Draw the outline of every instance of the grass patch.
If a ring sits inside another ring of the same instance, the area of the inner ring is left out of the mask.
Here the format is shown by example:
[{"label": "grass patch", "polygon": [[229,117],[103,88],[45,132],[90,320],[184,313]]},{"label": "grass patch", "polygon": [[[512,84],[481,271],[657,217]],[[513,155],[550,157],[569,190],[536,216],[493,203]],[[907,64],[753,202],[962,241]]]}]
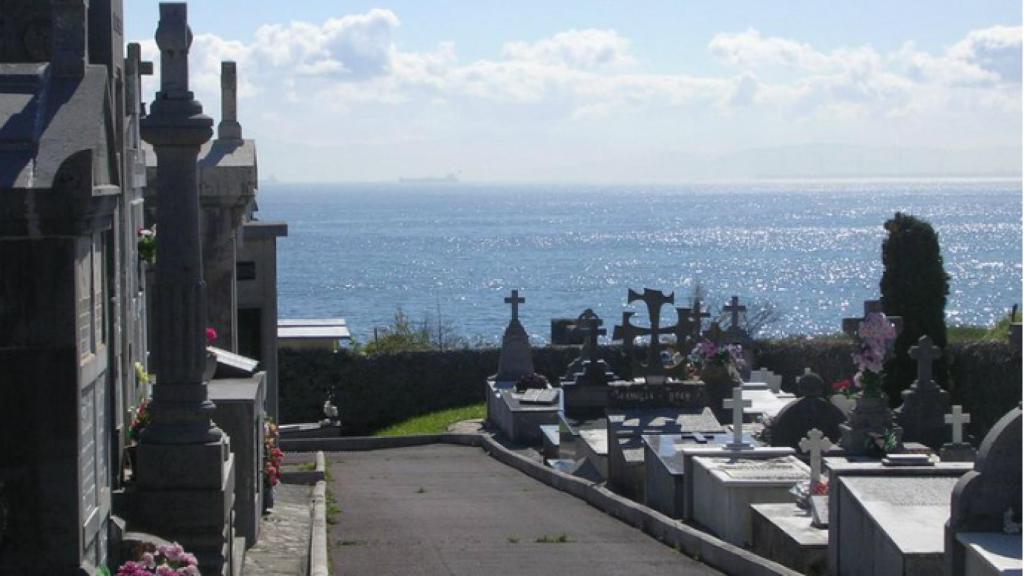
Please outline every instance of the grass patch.
[{"label": "grass patch", "polygon": [[342,540],[337,543],[341,546],[364,546],[368,544],[368,542],[364,540]]},{"label": "grass patch", "polygon": [[565,532],[555,535],[546,535],[539,537],[535,540],[536,543],[549,544],[559,544],[572,542],[567,534]]},{"label": "grass patch", "polygon": [[416,493],[421,494],[426,492],[426,491],[423,487],[419,487],[416,492]]},{"label": "grass patch", "polygon": [[420,416],[395,424],[377,432],[375,436],[402,436],[422,434],[433,434],[446,432],[449,426],[459,421],[484,418],[486,411],[485,403],[480,403],[473,405],[448,409]]},{"label": "grass patch", "polygon": [[303,472],[308,472],[315,471],[316,466],[316,462],[314,461],[312,462],[308,462],[297,465],[297,470]]},{"label": "grass patch", "polygon": [[511,536],[507,537],[507,542],[512,544],[516,544],[520,542],[520,538],[515,536]]}]

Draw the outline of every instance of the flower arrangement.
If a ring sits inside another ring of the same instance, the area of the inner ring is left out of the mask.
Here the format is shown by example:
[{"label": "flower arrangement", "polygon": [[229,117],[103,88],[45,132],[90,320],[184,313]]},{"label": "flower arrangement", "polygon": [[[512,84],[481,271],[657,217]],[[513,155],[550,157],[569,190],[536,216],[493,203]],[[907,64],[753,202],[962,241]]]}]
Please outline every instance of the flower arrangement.
[{"label": "flower arrangement", "polygon": [[139,561],[126,561],[118,570],[115,576],[148,576],[152,575],[167,576],[200,576],[197,559],[194,555],[186,552],[180,544],[174,543],[169,545],[154,546],[150,545],[151,549],[143,553]]},{"label": "flower arrangement", "polygon": [[139,258],[151,265],[155,263],[156,255],[156,226],[154,225],[153,229],[139,228],[137,231],[137,250]]},{"label": "flower arrangement", "polygon": [[151,415],[149,410],[150,400],[147,398],[141,402],[135,410],[134,416],[128,433],[130,439],[137,442],[142,431],[145,427],[149,425],[151,419]]},{"label": "flower arrangement", "polygon": [[265,478],[270,485],[274,486],[280,483],[281,468],[284,458],[284,452],[278,447],[279,435],[278,427],[274,421],[268,417],[265,422],[264,427],[264,462],[263,471]]},{"label": "flower arrangement", "polygon": [[730,363],[738,368],[742,368],[745,363],[743,356],[742,346],[736,344],[732,344],[721,346],[709,340],[704,339],[693,348],[688,357],[689,360],[696,369],[700,370],[709,365],[726,366]]},{"label": "flower arrangement", "polygon": [[150,383],[150,374],[146,370],[144,365],[140,362],[136,361],[134,364],[134,370],[137,384],[145,385]]},{"label": "flower arrangement", "polygon": [[534,372],[521,376],[516,384],[516,389],[518,392],[522,392],[528,389],[544,389],[548,387],[549,381],[543,375]]},{"label": "flower arrangement", "polygon": [[216,341],[218,337],[218,333],[215,329],[211,327],[207,327],[205,331],[205,335],[207,346],[213,345]]},{"label": "flower arrangement", "polygon": [[827,479],[822,479],[812,485],[809,480],[797,483],[789,491],[796,499],[797,505],[806,510],[809,506],[810,497],[819,495],[826,496],[829,494],[829,484]]},{"label": "flower arrangement", "polygon": [[895,326],[882,312],[874,312],[869,314],[860,324],[858,332],[860,339],[860,349],[852,355],[853,360],[859,370],[853,378],[848,395],[858,395],[864,397],[884,398],[883,378],[884,374],[883,363],[886,355],[896,336]]}]

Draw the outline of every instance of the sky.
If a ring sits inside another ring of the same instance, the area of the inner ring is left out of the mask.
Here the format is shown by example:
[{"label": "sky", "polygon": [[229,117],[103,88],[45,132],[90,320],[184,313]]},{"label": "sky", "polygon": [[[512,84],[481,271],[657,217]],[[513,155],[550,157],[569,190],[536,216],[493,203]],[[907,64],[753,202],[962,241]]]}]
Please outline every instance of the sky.
[{"label": "sky", "polygon": [[[195,38],[190,56],[193,88],[209,116],[220,117],[219,62],[236,60],[240,87],[239,114],[245,136],[257,140],[261,178],[300,182],[382,181],[457,173],[463,181],[517,182],[667,183],[768,177],[1021,176],[1021,1],[826,1],[589,1],[409,0],[376,2],[324,0],[204,0],[190,2],[189,19]],[[159,17],[157,0],[125,1],[126,40],[142,43],[144,58],[160,62],[153,37]],[[148,101],[159,83],[159,72],[145,81]]]}]

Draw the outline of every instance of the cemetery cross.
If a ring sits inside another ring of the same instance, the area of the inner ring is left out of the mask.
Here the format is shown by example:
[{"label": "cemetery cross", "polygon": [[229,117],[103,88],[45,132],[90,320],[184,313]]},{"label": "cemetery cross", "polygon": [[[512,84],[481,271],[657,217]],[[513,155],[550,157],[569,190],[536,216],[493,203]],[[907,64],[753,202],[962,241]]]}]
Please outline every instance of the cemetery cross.
[{"label": "cemetery cross", "polygon": [[586,360],[593,360],[597,350],[599,336],[606,335],[608,331],[601,327],[604,323],[591,309],[587,309],[578,317],[574,331],[583,335],[583,347],[581,353],[581,357]]},{"label": "cemetery cross", "polygon": [[918,374],[917,383],[918,390],[932,389],[935,385],[932,379],[932,367],[935,360],[941,357],[942,353],[942,349],[934,345],[929,335],[924,335],[918,340],[918,345],[910,347],[908,352],[911,358],[917,360],[917,370]]},{"label": "cemetery cross", "polygon": [[735,330],[739,328],[739,316],[741,312],[746,312],[746,306],[740,305],[738,296],[733,295],[729,304],[723,307],[724,312],[730,313],[731,317],[730,330]]},{"label": "cemetery cross", "polygon": [[733,392],[732,397],[724,400],[723,405],[724,409],[732,409],[733,413],[733,442],[725,446],[725,448],[734,450],[750,448],[749,444],[743,441],[742,430],[744,408],[752,407],[752,401],[742,399],[743,390],[742,386],[733,387]]},{"label": "cemetery cross", "polygon": [[504,303],[511,304],[512,310],[512,321],[518,321],[518,310],[519,304],[525,304],[525,298],[519,296],[518,290],[512,290],[511,296],[504,298]]},{"label": "cemetery cross", "polygon": [[963,444],[963,424],[970,423],[971,418],[969,413],[963,413],[961,405],[953,405],[951,408],[951,414],[944,415],[944,421],[952,426],[952,444]]},{"label": "cemetery cross", "polygon": [[822,453],[832,447],[832,443],[819,429],[813,428],[808,432],[807,437],[800,440],[799,445],[800,449],[805,452],[809,452],[811,473],[810,479],[812,489],[820,480],[821,473]]}]

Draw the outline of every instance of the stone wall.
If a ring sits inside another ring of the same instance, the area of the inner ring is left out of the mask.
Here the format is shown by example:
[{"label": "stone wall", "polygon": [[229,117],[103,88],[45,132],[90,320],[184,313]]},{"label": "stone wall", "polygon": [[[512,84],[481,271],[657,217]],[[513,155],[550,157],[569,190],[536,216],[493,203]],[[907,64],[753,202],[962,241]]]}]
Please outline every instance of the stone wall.
[{"label": "stone wall", "polygon": [[[345,434],[363,435],[411,417],[446,408],[484,402],[484,380],[497,371],[497,349],[462,350],[446,352],[420,352],[364,357],[344,352],[283,350],[279,351],[281,419],[286,423],[322,419],[321,406],[332,393],[340,410]],[[950,367],[952,400],[973,415],[969,432],[980,438],[1000,416],[1021,399],[1021,366],[1019,354],[1014,360],[1007,345],[999,341],[951,345],[945,354]],[[854,369],[851,359],[852,343],[837,339],[792,338],[759,343],[755,364],[783,375],[783,389],[791,390],[804,367],[811,367],[829,383],[852,376]],[[572,346],[533,349],[534,368],[554,383],[579,352]],[[600,347],[599,353],[619,375],[629,374],[618,347]]]}]

